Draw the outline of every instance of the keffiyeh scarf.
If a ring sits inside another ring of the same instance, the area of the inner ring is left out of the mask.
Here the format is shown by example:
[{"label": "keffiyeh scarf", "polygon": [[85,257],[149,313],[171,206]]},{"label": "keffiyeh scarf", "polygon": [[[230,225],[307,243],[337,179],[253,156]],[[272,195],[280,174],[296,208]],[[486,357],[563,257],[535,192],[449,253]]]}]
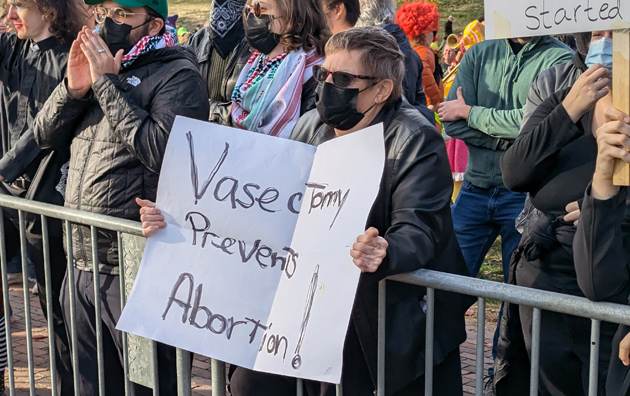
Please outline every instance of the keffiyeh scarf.
[{"label": "keffiyeh scarf", "polygon": [[153,50],[176,46],[176,39],[170,32],[166,32],[164,35],[158,36],[145,36],[126,54],[122,56],[122,69],[128,68],[139,56]]},{"label": "keffiyeh scarf", "polygon": [[312,66],[323,63],[323,58],[313,50],[308,53],[301,49],[269,59],[257,51],[251,56],[240,75],[232,96],[232,121],[240,128],[279,137],[288,138],[300,115],[302,89],[304,83],[313,77]]}]

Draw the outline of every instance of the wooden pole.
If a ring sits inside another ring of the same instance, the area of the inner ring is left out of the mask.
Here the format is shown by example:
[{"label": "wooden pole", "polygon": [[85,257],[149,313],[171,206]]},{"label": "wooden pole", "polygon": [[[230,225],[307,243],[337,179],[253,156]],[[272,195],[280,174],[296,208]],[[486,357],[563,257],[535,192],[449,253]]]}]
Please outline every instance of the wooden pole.
[{"label": "wooden pole", "polygon": [[[613,104],[615,108],[625,113],[630,115],[630,24],[625,24],[624,28],[615,29],[613,33],[613,74],[612,78],[613,96]],[[615,164],[613,179],[613,183],[618,186],[630,186],[630,164],[618,160]]]}]

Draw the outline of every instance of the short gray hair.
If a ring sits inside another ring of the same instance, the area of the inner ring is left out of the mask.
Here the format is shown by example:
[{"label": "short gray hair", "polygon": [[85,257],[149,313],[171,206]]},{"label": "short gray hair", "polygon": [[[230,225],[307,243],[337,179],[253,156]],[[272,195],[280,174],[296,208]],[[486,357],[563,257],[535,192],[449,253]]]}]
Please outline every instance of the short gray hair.
[{"label": "short gray hair", "polygon": [[357,26],[376,26],[395,22],[396,14],[396,5],[394,0],[360,0],[360,9],[361,11]]},{"label": "short gray hair", "polygon": [[357,51],[361,53],[360,59],[353,59],[362,66],[363,72],[367,75],[375,77],[379,80],[389,79],[393,81],[393,89],[387,102],[391,103],[401,98],[403,90],[402,84],[405,71],[404,56],[400,50],[395,38],[390,33],[379,27],[355,27],[334,35],[327,43],[325,48],[326,56],[338,50]]}]

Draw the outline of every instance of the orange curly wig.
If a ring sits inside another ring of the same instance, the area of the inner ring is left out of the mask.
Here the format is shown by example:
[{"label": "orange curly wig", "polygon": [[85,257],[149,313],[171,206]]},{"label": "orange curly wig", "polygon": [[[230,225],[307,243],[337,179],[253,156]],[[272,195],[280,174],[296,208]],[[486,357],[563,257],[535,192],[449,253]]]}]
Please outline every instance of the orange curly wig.
[{"label": "orange curly wig", "polygon": [[418,1],[416,2],[407,2],[402,5],[397,12],[396,17],[396,22],[403,30],[410,40],[425,34],[430,31],[439,31],[439,19],[440,15],[437,11],[437,5],[429,2]]}]

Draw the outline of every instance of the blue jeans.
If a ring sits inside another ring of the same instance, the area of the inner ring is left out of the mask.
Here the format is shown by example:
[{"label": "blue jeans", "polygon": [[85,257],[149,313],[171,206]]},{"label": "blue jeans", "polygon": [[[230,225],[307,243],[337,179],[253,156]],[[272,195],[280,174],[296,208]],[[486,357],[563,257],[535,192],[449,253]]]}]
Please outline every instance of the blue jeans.
[{"label": "blue jeans", "polygon": [[[502,237],[502,255],[504,282],[508,282],[510,259],[521,238],[521,234],[515,229],[515,220],[524,207],[526,194],[514,192],[504,188],[479,188],[464,179],[461,190],[456,201],[451,207],[455,233],[466,263],[470,276],[476,277],[485,257],[498,235]],[[493,360],[496,356],[496,346],[498,338],[498,333],[503,306],[502,306],[494,336],[492,352]],[[493,375],[492,367],[488,374]]]}]

